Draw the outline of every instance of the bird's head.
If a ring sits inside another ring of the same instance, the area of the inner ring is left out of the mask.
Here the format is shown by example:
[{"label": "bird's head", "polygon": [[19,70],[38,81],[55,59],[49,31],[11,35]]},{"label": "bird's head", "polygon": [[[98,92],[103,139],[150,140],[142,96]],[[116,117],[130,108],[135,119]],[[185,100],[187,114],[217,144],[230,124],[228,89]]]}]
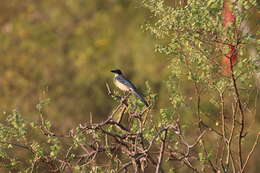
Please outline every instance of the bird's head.
[{"label": "bird's head", "polygon": [[122,74],[121,70],[117,69],[113,70],[111,70],[111,72],[119,75],[123,75]]}]

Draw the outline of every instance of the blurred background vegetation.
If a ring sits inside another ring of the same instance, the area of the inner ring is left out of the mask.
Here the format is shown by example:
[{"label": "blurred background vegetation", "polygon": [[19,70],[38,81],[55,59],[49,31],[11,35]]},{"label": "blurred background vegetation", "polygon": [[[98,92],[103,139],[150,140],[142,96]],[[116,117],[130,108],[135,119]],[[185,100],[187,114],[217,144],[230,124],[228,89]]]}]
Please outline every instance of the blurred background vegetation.
[{"label": "blurred background vegetation", "polygon": [[[1,43],[0,47],[1,57],[0,69],[1,73],[0,82],[1,88],[0,93],[1,97],[0,104],[0,112],[7,112],[14,108],[19,110],[29,119],[38,117],[34,116],[35,106],[40,100],[50,98],[51,102],[48,107],[48,118],[57,122],[63,121],[62,125],[57,125],[64,130],[86,120],[91,112],[97,120],[107,115],[111,110],[113,102],[107,95],[105,83],[112,83],[113,74],[109,70],[116,68],[122,69],[130,79],[134,81],[138,87],[144,88],[147,79],[155,92],[160,92],[162,87],[166,70],[167,59],[154,52],[154,40],[140,28],[149,14],[134,1],[124,0],[109,0],[105,2],[101,0],[90,1],[82,0],[49,1],[43,0],[38,1],[30,0],[23,1],[15,0],[2,0],[0,8],[0,35]],[[167,99],[160,99],[160,104],[167,103]]]},{"label": "blurred background vegetation", "polygon": [[[14,109],[18,109],[26,120],[37,120],[38,116],[35,105],[42,100],[51,99],[47,109],[47,119],[52,121],[56,131],[64,132],[78,124],[87,121],[91,112],[95,121],[101,120],[109,114],[115,102],[107,94],[105,83],[111,84],[113,75],[110,70],[116,68],[122,69],[125,74],[141,89],[145,90],[145,81],[149,81],[153,92],[158,94],[156,106],[162,108],[169,105],[169,98],[167,93],[165,81],[168,73],[169,57],[155,52],[154,49],[156,42],[149,33],[144,32],[141,26],[153,20],[148,10],[141,7],[140,2],[128,0],[64,0],[60,1],[44,0],[23,0],[1,0],[0,11],[0,87],[0,121],[4,120],[7,114]],[[257,31],[256,21],[259,17],[259,12],[250,18],[249,24],[252,31]],[[188,85],[182,88],[187,88],[187,92],[192,96],[193,92]],[[255,127],[259,129],[260,119],[258,115]],[[156,116],[160,109],[154,109]],[[259,148],[256,152],[260,152]]]}]

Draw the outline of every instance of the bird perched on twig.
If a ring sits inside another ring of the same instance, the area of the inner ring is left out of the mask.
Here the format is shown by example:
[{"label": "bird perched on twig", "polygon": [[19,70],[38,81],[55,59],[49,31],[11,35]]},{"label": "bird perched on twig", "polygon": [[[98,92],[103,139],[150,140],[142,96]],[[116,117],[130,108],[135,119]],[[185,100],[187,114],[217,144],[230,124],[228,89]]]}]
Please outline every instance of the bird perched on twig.
[{"label": "bird perched on twig", "polygon": [[121,71],[122,70],[116,69],[115,70],[111,70],[111,72],[115,73],[114,82],[117,87],[123,91],[127,91],[132,93],[144,103],[147,107],[149,106],[147,102],[141,95],[142,94],[139,94],[136,88],[133,83],[125,78]]}]

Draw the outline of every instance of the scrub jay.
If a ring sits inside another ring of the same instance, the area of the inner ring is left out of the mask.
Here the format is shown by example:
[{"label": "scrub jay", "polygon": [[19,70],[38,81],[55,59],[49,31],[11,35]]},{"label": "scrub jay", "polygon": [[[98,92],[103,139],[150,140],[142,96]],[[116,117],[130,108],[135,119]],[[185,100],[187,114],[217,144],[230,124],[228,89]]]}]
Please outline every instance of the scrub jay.
[{"label": "scrub jay", "polygon": [[138,93],[136,88],[130,81],[125,78],[121,71],[122,70],[115,69],[117,70],[111,70],[111,72],[115,73],[114,82],[117,87],[123,91],[128,91],[132,93],[144,103],[147,107],[149,106],[146,100]]}]

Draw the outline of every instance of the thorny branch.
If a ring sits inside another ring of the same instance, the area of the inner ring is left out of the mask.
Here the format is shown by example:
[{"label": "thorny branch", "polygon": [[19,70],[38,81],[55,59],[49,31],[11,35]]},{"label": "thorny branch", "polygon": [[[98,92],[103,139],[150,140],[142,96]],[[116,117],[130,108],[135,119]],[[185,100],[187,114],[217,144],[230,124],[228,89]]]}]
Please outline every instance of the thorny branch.
[{"label": "thorny branch", "polygon": [[[106,153],[110,152],[112,157],[117,157],[116,155],[120,153],[125,155],[125,159],[121,161],[126,162],[116,171],[120,172],[133,169],[137,172],[143,171],[150,166],[155,167],[157,173],[164,172],[162,163],[167,160],[172,160],[173,151],[169,150],[171,144],[167,142],[167,135],[176,135],[187,148],[187,150],[185,154],[175,158],[175,159],[184,163],[189,168],[196,172],[199,172],[188,158],[193,157],[190,152],[195,148],[206,133],[204,130],[198,137],[193,144],[189,145],[182,133],[181,126],[179,121],[175,122],[175,125],[168,125],[156,132],[156,134],[148,141],[144,136],[145,126],[148,121],[144,115],[149,111],[150,107],[144,109],[140,111],[130,112],[127,107],[129,106],[127,100],[130,95],[128,94],[122,97],[115,95],[107,84],[108,95],[118,101],[119,103],[109,116],[103,121],[99,123],[92,123],[80,124],[78,128],[84,134],[92,138],[93,143],[78,143],[82,153],[75,157],[76,162],[69,158],[70,154],[73,153],[74,147],[70,146],[64,159],[52,159],[52,162],[56,163],[60,163],[56,170],[63,170],[67,168],[72,168],[74,163],[83,166],[96,165],[95,161],[100,153]],[[43,113],[41,113],[41,125],[42,133],[47,136],[59,137],[64,137],[73,139],[77,137],[77,130],[75,129],[70,130],[69,134],[65,135],[59,135],[52,132],[47,128],[45,126],[45,122],[43,117]],[[139,124],[139,130],[135,130],[130,126],[128,127],[120,121],[118,122],[113,119],[114,115],[119,113],[122,116],[128,116]],[[99,134],[107,136],[106,138],[107,144],[104,146],[100,140],[92,135]],[[120,133],[109,129],[116,126]],[[157,162],[155,158],[157,156],[156,152],[157,148],[159,150],[158,157]],[[158,140],[162,143],[158,146]],[[119,111],[120,109],[125,111]]]},{"label": "thorny branch", "polygon": [[[192,143],[183,130],[181,121],[178,119],[163,125],[153,124],[149,112],[152,107],[144,108],[139,111],[130,111],[128,100],[130,94],[124,95],[123,97],[115,95],[107,84],[108,94],[118,102],[114,110],[108,116],[105,120],[93,124],[92,119],[84,124],[81,124],[76,128],[71,129],[67,134],[57,134],[53,132],[46,126],[43,114],[43,112],[40,112],[40,128],[43,135],[47,137],[54,137],[60,140],[70,141],[66,147],[64,156],[52,157],[49,155],[39,156],[32,161],[31,172],[35,171],[42,163],[47,164],[52,172],[63,172],[66,170],[72,170],[77,165],[83,168],[90,168],[94,166],[100,166],[106,169],[111,169],[113,164],[118,166],[112,168],[118,172],[141,172],[154,170],[157,173],[162,173],[166,172],[165,164],[171,165],[171,162],[179,162],[188,169],[196,173],[207,172],[206,170],[210,170],[217,173],[222,169],[224,172],[228,172],[228,166],[231,160],[233,172],[236,172],[236,159],[234,158],[231,144],[235,135],[236,118],[235,115],[239,107],[238,99],[233,107],[232,122],[231,130],[227,128],[228,124],[222,127],[221,133],[219,129],[215,129],[203,122],[200,113],[200,99],[198,99],[198,108],[199,125],[197,130],[197,134],[194,138]],[[209,158],[209,150],[206,149],[206,136],[208,140],[209,133],[214,133],[216,137],[223,138],[222,143],[226,151],[226,157],[225,162],[222,162],[224,156],[214,159],[222,161],[221,167],[213,164],[213,159]],[[243,164],[240,173],[244,171],[251,157],[254,152],[259,140],[259,133],[254,143]],[[114,121],[115,114],[120,114],[121,117],[126,116],[131,119],[131,123],[122,121]],[[5,143],[28,150],[34,155],[35,151],[29,146],[13,143]],[[224,114],[224,95],[220,92],[222,107],[222,122],[223,126],[226,122]],[[202,157],[198,154],[198,150],[205,154],[205,163],[201,161]],[[149,137],[147,137],[147,130],[151,132],[151,129],[158,129]],[[104,157],[105,163],[98,163],[100,156]],[[198,90],[196,94],[201,94]]]}]

